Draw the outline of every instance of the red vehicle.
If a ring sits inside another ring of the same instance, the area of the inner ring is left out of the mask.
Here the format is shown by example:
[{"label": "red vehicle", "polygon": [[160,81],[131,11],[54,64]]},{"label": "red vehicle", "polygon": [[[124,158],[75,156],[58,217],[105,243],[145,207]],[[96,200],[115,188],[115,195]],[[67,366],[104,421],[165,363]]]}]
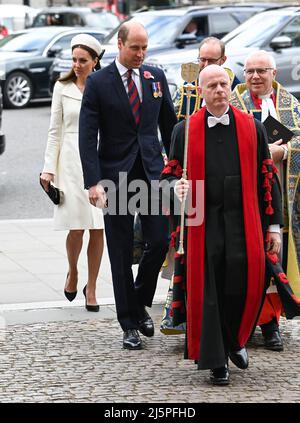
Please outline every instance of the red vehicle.
[{"label": "red vehicle", "polygon": [[135,11],[144,7],[159,7],[161,8],[170,6],[173,2],[170,0],[107,0],[103,1],[90,3],[87,5],[92,8],[102,8],[110,11],[116,15],[121,19],[126,18],[130,13]]},{"label": "red vehicle", "polygon": [[4,25],[0,24],[0,36],[3,37],[7,37],[5,36],[9,35],[8,29]]}]

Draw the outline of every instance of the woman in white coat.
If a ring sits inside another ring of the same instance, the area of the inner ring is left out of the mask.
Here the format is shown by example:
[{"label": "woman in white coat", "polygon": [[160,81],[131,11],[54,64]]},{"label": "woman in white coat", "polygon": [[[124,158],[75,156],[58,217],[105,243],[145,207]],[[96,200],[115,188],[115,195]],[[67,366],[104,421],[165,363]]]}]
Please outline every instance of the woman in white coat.
[{"label": "woman in white coat", "polygon": [[85,86],[86,79],[91,72],[100,67],[99,60],[102,50],[100,43],[93,37],[87,34],[78,34],[72,39],[71,44],[73,65],[69,73],[59,79],[54,88],[51,110],[51,117],[44,166],[40,181],[47,191],[50,181],[54,181],[56,186],[64,193],[64,199],[62,203],[55,207],[54,216],[54,230],[69,230],[66,241],[66,247],[69,267],[64,289],[64,293],[67,299],[71,302],[77,295],[78,271],[77,264],[82,247],[84,230],[89,230],[89,241],[87,250],[88,268],[88,280],[83,292],[85,296],[86,307],[87,311],[100,311],[96,299],[96,282],[101,262],[103,250],[103,215],[102,210],[93,206],[89,203],[88,192],[84,190],[81,162],[79,154],[78,141],[79,116],[83,91]]}]

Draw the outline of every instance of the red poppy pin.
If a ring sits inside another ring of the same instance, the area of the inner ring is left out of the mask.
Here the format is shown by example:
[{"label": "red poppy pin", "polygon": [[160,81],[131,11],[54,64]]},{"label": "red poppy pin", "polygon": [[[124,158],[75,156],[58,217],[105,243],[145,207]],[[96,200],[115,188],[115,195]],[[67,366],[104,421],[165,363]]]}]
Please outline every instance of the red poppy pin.
[{"label": "red poppy pin", "polygon": [[152,72],[146,71],[144,71],[143,74],[144,78],[147,79],[154,79],[154,76],[150,73]]}]

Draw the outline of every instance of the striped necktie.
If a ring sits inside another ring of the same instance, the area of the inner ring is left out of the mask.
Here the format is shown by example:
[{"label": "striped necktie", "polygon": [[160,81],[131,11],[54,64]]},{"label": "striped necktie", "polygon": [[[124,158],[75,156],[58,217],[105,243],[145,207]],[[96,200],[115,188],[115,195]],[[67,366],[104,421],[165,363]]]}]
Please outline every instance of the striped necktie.
[{"label": "striped necktie", "polygon": [[140,114],[141,104],[137,88],[132,78],[132,74],[133,70],[129,69],[127,73],[128,92],[128,96],[129,100],[135,120],[137,126],[140,122]]}]

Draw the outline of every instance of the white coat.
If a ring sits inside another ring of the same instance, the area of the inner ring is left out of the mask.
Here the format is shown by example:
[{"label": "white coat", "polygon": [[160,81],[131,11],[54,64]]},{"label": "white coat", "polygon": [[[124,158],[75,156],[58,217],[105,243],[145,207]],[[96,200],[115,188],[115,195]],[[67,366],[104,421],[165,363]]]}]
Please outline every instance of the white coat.
[{"label": "white coat", "polygon": [[92,229],[101,229],[104,227],[102,210],[90,205],[88,197],[88,193],[84,188],[83,176],[78,144],[79,115],[81,106],[82,94],[74,82],[56,82],[54,89],[51,110],[51,117],[46,150],[43,172],[51,173],[55,175],[55,184],[64,194],[64,200],[62,204],[55,206],[54,213],[54,229],[59,230]]}]

